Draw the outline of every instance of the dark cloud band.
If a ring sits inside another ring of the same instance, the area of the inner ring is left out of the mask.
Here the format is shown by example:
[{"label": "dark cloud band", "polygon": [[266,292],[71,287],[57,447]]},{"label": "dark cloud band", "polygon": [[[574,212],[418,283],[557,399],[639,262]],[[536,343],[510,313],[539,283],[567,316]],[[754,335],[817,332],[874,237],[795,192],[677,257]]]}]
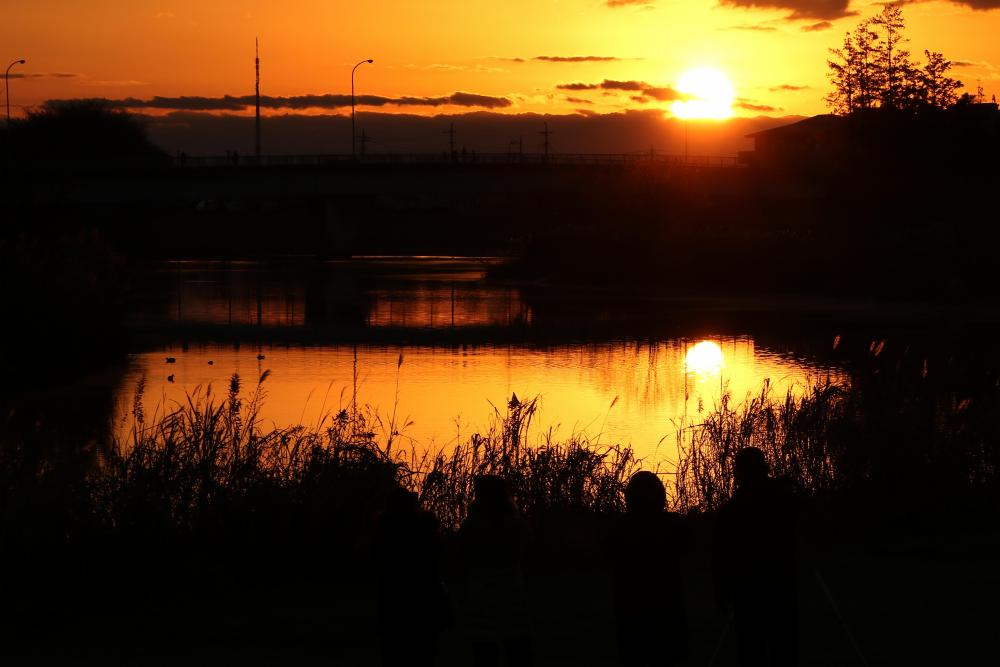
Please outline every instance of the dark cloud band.
[{"label": "dark cloud band", "polygon": [[[247,110],[255,105],[255,99],[253,95],[237,96],[227,96],[220,97],[185,96],[175,97],[156,96],[148,99],[128,98],[113,100],[107,99],[101,100],[113,106],[126,109],[158,109],[180,111],[222,111],[237,112]],[[372,107],[393,106],[428,106],[433,107],[448,106],[471,107],[494,109],[510,107],[512,103],[508,98],[457,92],[447,96],[433,97],[416,97],[412,96],[390,97],[371,95],[360,95],[355,97],[355,105]],[[302,110],[307,109],[334,109],[350,107],[352,96],[344,94],[281,96],[261,96],[261,108]]]},{"label": "dark cloud band", "polygon": [[595,90],[636,92],[648,98],[659,101],[670,101],[682,99],[683,95],[673,88],[654,86],[645,82],[632,80],[624,81],[606,79],[599,83],[570,83],[557,85],[557,89],[573,91]]},{"label": "dark cloud band", "polygon": [[[827,21],[857,14],[849,9],[849,0],[719,0],[719,4],[723,6],[743,8],[770,9],[787,10],[791,13],[786,17],[790,20],[802,20]],[[978,0],[985,1],[1000,2],[1000,0]]]}]

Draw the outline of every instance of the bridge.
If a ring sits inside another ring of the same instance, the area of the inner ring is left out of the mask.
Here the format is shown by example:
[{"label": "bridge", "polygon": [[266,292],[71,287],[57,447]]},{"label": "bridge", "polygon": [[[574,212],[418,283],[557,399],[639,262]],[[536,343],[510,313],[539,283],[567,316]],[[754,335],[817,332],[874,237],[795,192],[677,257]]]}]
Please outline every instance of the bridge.
[{"label": "bridge", "polygon": [[[726,156],[684,156],[655,154],[463,154],[383,154],[354,157],[342,155],[176,157],[171,165],[111,164],[69,171],[62,193],[67,202],[94,210],[115,210],[162,222],[181,234],[241,235],[253,228],[274,238],[275,221],[280,221],[282,235],[298,237],[295,247],[322,248],[324,253],[344,255],[359,249],[363,252],[392,252],[388,238],[398,239],[401,246],[422,249],[422,241],[437,239],[426,251],[459,252],[490,251],[509,240],[511,224],[538,230],[603,214],[605,220],[635,199],[637,189],[645,193],[672,190],[731,190],[744,181],[737,158]],[[452,247],[453,239],[464,239],[476,248]]]}]

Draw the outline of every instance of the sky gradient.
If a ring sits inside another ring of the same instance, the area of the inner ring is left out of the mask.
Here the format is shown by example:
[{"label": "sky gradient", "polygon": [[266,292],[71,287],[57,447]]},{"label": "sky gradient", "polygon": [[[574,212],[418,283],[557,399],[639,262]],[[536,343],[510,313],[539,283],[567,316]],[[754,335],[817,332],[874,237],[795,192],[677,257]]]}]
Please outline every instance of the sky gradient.
[{"label": "sky gradient", "polygon": [[[176,110],[240,113],[253,89],[253,37],[261,36],[265,113],[345,113],[349,99],[351,66],[361,59],[374,58],[376,63],[359,68],[357,82],[362,108],[425,114],[481,110],[508,113],[620,112],[629,109],[669,109],[673,88],[685,70],[706,65],[726,72],[737,90],[737,115],[807,115],[825,112],[827,52],[863,17],[877,12],[879,5],[836,0],[560,0],[485,2],[480,0],[386,1],[375,3],[333,3],[328,0],[246,1],[93,0],[35,0],[6,6],[0,32],[4,63],[26,57],[28,65],[15,67],[11,87],[13,112],[56,98],[133,98],[132,108],[158,113]],[[957,64],[952,73],[974,91],[980,81],[988,96],[1000,88],[1000,10],[1000,0],[970,0],[966,2],[919,2],[905,6],[910,50],[919,61],[925,48],[941,51]]]}]

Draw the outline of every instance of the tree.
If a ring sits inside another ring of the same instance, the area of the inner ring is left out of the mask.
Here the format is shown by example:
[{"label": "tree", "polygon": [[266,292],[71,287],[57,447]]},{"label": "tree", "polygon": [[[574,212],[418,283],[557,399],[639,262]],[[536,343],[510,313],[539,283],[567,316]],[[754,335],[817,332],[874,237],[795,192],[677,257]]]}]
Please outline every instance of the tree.
[{"label": "tree", "polygon": [[67,160],[84,163],[123,159],[142,160],[149,162],[166,162],[167,155],[149,140],[141,118],[114,107],[104,100],[73,100],[67,101],[47,102],[38,109],[30,111],[25,118],[12,125],[9,138],[12,145],[23,154],[42,160]]},{"label": "tree", "polygon": [[923,94],[923,102],[929,108],[947,108],[956,104],[958,97],[957,92],[962,83],[956,79],[945,76],[953,63],[944,57],[942,53],[925,50],[925,55],[927,62],[921,72],[921,87]]},{"label": "tree", "polygon": [[882,12],[868,20],[878,38],[875,47],[877,54],[877,66],[881,75],[880,97],[881,107],[896,109],[902,107],[905,94],[905,83],[912,78],[913,66],[909,58],[909,51],[903,49],[899,46],[909,40],[903,36],[905,26],[900,5],[889,4],[884,6]]},{"label": "tree", "polygon": [[886,5],[879,15],[863,20],[853,32],[846,34],[841,48],[829,50],[835,58],[828,60],[829,75],[833,90],[825,98],[832,112],[845,115],[872,109],[890,110],[917,113],[935,109],[944,109],[954,104],[961,82],[946,75],[952,64],[939,52],[924,51],[927,61],[921,68],[911,61],[909,52],[901,47],[907,40],[903,35],[905,24],[900,6]]},{"label": "tree", "polygon": [[836,113],[848,114],[861,110],[873,108],[878,100],[879,82],[879,73],[876,66],[874,43],[878,36],[871,28],[871,21],[864,21],[851,33],[846,33],[842,48],[829,50],[840,61],[828,60],[831,79],[834,84],[834,91],[827,96],[827,101]]}]

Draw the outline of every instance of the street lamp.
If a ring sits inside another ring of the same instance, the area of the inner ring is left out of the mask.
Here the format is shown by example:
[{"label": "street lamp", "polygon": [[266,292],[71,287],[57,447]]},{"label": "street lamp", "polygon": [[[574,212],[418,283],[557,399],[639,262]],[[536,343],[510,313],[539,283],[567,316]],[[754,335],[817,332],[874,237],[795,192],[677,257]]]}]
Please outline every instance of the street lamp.
[{"label": "street lamp", "polygon": [[354,77],[356,69],[361,65],[366,63],[373,64],[373,59],[359,61],[353,68],[351,74],[351,105],[352,113],[351,117],[352,125],[352,156],[356,155],[356,142],[355,119],[355,94]]},{"label": "street lamp", "polygon": [[4,80],[6,92],[6,119],[8,127],[10,123],[10,106],[9,83],[9,75],[11,68],[15,65],[20,64],[22,65],[26,63],[26,59],[21,59],[13,62],[6,68]]}]

